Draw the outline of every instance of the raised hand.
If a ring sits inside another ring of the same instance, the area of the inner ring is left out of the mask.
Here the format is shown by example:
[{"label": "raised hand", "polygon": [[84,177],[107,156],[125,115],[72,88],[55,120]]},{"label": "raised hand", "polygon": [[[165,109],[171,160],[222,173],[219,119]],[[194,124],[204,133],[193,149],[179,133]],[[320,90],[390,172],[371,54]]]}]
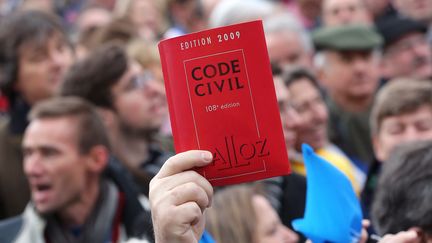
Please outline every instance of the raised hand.
[{"label": "raised hand", "polygon": [[158,243],[194,243],[199,241],[204,230],[205,224],[204,212],[206,208],[210,206],[213,194],[213,189],[210,183],[202,176],[191,169],[195,167],[202,167],[212,162],[212,154],[207,151],[192,150],[186,152],[180,153],[167,160],[159,172],[150,183],[150,189],[149,196],[156,241]]}]

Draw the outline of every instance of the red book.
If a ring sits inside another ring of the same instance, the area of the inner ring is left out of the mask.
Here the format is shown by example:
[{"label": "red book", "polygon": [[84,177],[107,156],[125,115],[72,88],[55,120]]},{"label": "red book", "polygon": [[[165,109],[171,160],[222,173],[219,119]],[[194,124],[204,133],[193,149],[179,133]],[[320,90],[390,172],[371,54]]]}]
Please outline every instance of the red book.
[{"label": "red book", "polygon": [[203,175],[215,186],[245,182],[288,174],[290,170],[283,134],[267,50],[261,21],[257,20],[203,31],[161,41],[159,47],[169,108],[170,117],[176,153],[196,149],[210,150],[213,154],[213,164],[196,170]]}]

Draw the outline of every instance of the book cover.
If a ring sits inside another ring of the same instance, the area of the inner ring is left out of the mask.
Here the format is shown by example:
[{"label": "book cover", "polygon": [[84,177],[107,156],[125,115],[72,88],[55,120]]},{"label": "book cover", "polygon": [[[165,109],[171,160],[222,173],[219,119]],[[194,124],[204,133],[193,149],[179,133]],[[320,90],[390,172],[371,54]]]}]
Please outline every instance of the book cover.
[{"label": "book cover", "polygon": [[164,40],[159,43],[159,49],[164,77],[175,148],[177,153],[194,149],[210,150],[213,154],[213,163],[203,168],[196,170],[209,180],[212,185],[217,186],[257,180],[290,173],[290,169],[275,92],[262,24],[260,20],[216,28]]}]

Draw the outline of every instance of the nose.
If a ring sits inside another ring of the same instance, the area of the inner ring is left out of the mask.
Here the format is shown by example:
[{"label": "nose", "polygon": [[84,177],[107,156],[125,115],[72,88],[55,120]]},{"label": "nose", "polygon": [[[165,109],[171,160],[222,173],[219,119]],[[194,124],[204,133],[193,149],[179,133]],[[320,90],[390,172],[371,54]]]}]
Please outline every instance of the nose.
[{"label": "nose", "polygon": [[327,116],[328,118],[327,111],[327,110],[324,104],[322,103],[316,103],[318,104],[314,104],[312,108],[313,119],[312,120],[317,123],[320,123],[327,122]]},{"label": "nose", "polygon": [[366,70],[367,68],[367,62],[366,58],[358,57],[356,57],[354,61],[354,65],[353,66],[355,70],[355,71],[360,72],[362,72]]},{"label": "nose", "polygon": [[415,54],[417,56],[424,57],[432,55],[431,52],[430,46],[428,45],[427,41],[423,41],[417,44],[418,45],[413,45],[411,49]]},{"label": "nose", "polygon": [[50,50],[49,55],[50,64],[52,69],[59,71],[60,70],[66,66],[65,64],[67,60],[67,58],[58,50]]},{"label": "nose", "polygon": [[165,90],[163,84],[154,78],[153,79],[148,81],[144,88],[144,92],[147,94],[149,94],[152,96],[158,96],[165,95]]},{"label": "nose", "polygon": [[62,54],[61,51],[60,51],[56,49],[51,49],[50,52],[50,58],[53,63],[57,64],[59,63],[64,59]]},{"label": "nose", "polygon": [[286,227],[287,226],[282,225],[281,228],[282,226],[281,232],[282,230],[283,242],[286,243],[294,243],[298,242],[299,238],[297,234],[293,231]]},{"label": "nose", "polygon": [[407,127],[404,135],[403,138],[404,141],[401,142],[409,142],[417,140],[420,138],[421,138],[421,132],[418,131],[415,127],[411,126]]},{"label": "nose", "polygon": [[296,129],[297,128],[301,125],[302,121],[300,116],[294,108],[290,107],[287,109],[286,116],[287,121],[286,123],[288,128],[292,129]]},{"label": "nose", "polygon": [[35,153],[34,153],[30,155],[26,155],[24,159],[24,172],[27,176],[28,177],[37,177],[42,175],[44,170],[43,166],[41,162],[41,159],[39,155]]},{"label": "nose", "polygon": [[349,10],[345,8],[346,9],[341,9],[339,14],[339,18],[341,22],[341,23],[346,24],[348,24],[350,22],[352,14]]}]

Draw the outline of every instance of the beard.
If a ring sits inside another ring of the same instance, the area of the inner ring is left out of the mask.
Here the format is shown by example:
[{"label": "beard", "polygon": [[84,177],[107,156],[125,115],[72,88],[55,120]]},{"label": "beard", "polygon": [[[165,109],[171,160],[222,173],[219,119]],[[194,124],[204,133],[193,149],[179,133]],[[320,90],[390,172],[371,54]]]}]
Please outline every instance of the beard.
[{"label": "beard", "polygon": [[128,137],[130,137],[144,139],[150,142],[154,140],[155,136],[159,133],[160,127],[134,127],[122,121],[121,120],[119,124],[120,132]]}]

